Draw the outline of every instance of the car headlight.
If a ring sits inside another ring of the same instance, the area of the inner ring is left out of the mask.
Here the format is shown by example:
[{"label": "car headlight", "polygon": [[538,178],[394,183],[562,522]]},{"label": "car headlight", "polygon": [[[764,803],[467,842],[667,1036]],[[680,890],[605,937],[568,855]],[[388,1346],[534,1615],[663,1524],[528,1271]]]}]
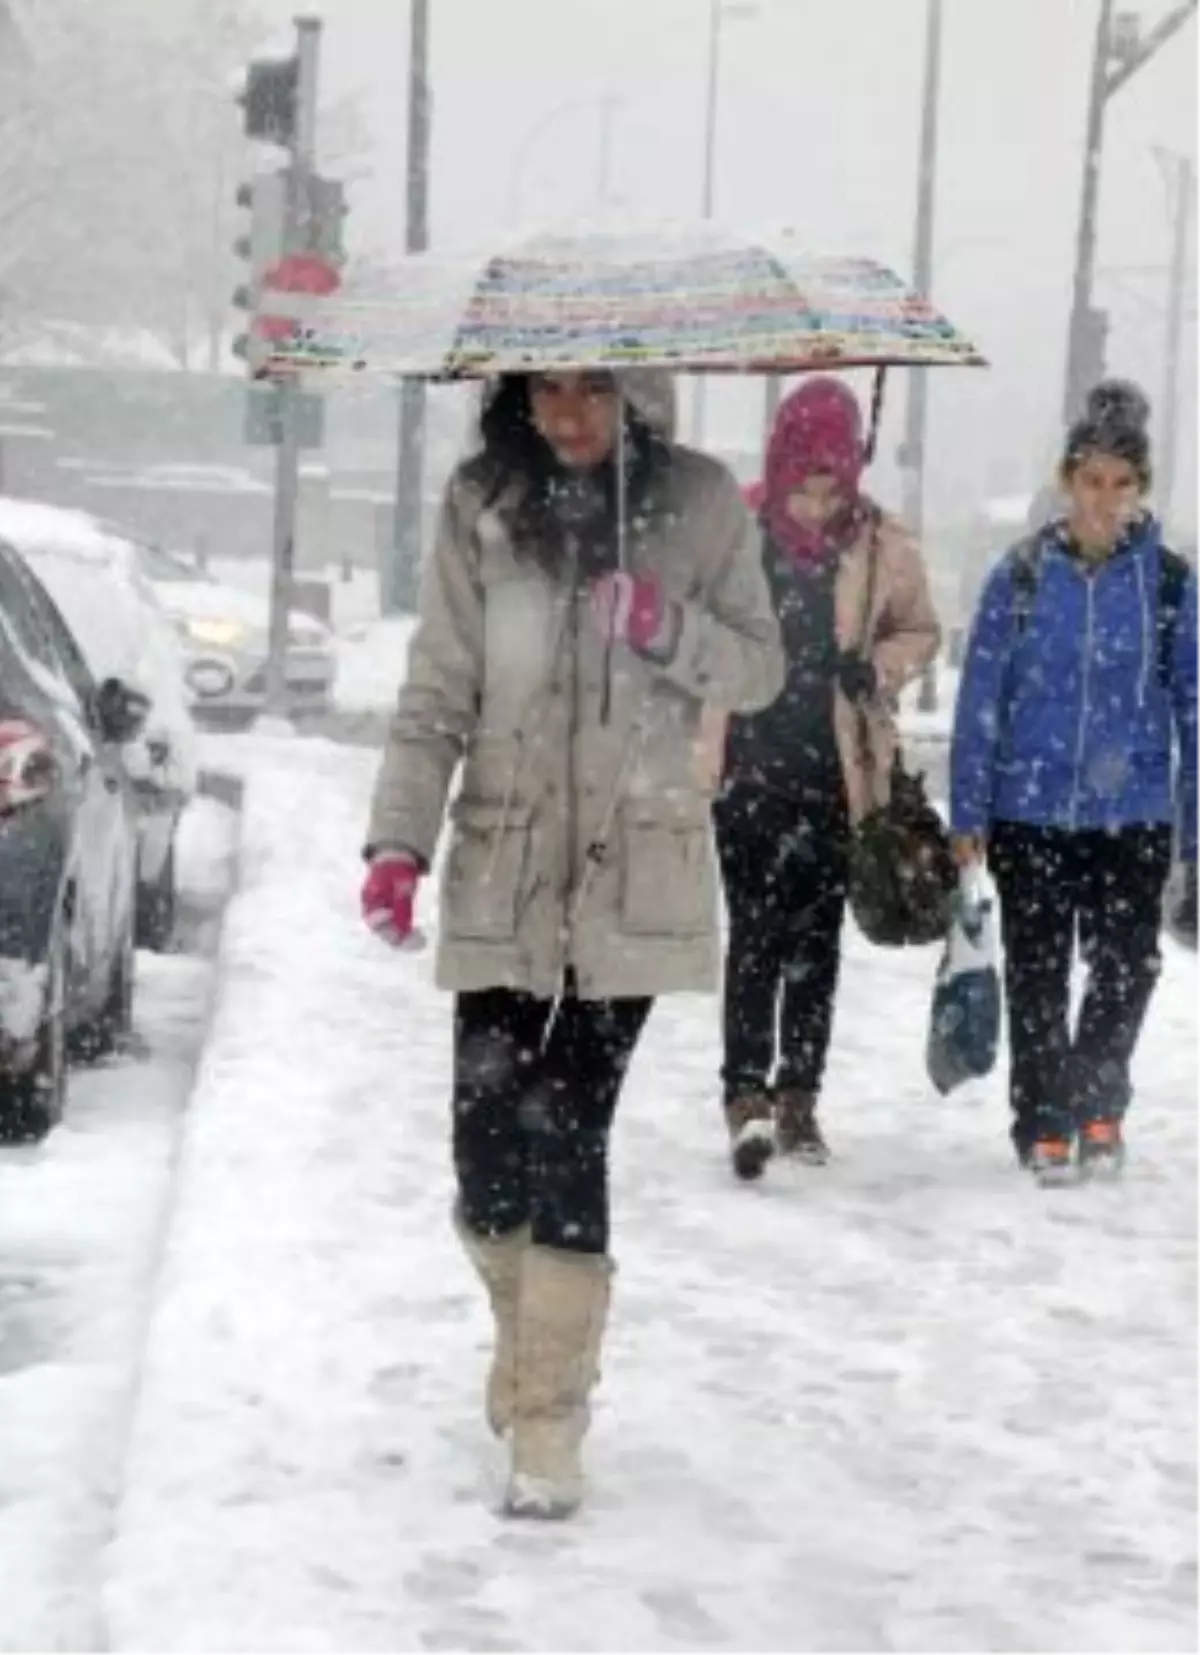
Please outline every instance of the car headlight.
[{"label": "car headlight", "polygon": [[212,647],[227,648],[235,646],[247,637],[247,629],[242,623],[220,619],[193,618],[180,620],[179,628],[185,640]]}]

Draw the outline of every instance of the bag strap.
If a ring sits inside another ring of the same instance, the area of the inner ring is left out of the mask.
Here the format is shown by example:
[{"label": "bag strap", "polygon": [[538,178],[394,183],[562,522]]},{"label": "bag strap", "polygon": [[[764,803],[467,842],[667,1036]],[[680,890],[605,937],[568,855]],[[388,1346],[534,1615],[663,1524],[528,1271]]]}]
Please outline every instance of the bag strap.
[{"label": "bag strap", "polygon": [[[867,551],[867,567],[856,652],[863,660],[868,659],[871,640],[874,605],[878,582],[881,514],[873,507],[870,522],[870,535]],[[860,698],[854,704],[857,715],[860,760],[873,788],[875,758],[871,740],[866,698]]]},{"label": "bag strap", "polygon": [[865,659],[868,655],[871,641],[872,621],[875,596],[878,584],[878,572],[880,553],[880,513],[873,508],[870,520],[870,538],[867,551],[867,567],[862,610],[860,616],[859,634],[856,647],[858,654]]}]

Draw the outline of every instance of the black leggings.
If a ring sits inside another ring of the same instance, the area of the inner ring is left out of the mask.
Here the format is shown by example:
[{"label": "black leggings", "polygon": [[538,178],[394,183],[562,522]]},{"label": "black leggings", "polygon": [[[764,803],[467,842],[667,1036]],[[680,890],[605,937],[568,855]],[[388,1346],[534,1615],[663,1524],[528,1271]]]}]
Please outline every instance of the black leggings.
[{"label": "black leggings", "polygon": [[[1133,827],[1114,833],[1062,830],[998,822],[991,835],[988,856],[1001,900],[1011,1058],[1011,1094],[1014,1142],[1023,1150],[1039,1138],[1070,1137],[1086,1119],[1121,1119],[1130,1101],[1130,1064],[1160,969],[1159,939],[1163,892],[1172,860],[1169,827]],[[1089,978],[1074,1032],[1069,1025],[1071,968],[1077,935]]]},{"label": "black leggings", "polygon": [[568,995],[556,1002],[505,988],[459,995],[455,1009],[453,1152],[463,1220],[478,1235],[499,1236],[529,1222],[534,1243],[584,1253],[607,1253],[609,1243],[608,1140],[622,1081],[653,1002],[642,997],[587,1002]]},{"label": "black leggings", "polygon": [[807,802],[795,802],[750,784],[736,783],[715,803],[714,818],[728,917],[728,943],[725,968],[723,1086],[726,1100],[765,1092],[773,1084],[818,1093],[822,1080],[830,1041],[847,892],[849,836],[847,808],[839,785]]}]

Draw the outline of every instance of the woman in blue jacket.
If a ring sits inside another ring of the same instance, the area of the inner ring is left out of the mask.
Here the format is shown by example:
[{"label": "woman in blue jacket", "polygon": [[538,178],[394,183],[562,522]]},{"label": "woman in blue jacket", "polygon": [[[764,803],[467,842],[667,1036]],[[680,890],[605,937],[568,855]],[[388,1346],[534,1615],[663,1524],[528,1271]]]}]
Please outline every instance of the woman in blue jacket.
[{"label": "woman in blue jacket", "polygon": [[[1011,1054],[1012,1136],[1019,1158],[1045,1182],[1065,1181],[1080,1171],[1116,1171],[1123,1156],[1122,1122],[1130,1100],[1130,1064],[1160,967],[1159,936],[1174,833],[1195,893],[1197,782],[1197,579],[1185,562],[1163,545],[1160,526],[1144,505],[1151,478],[1147,401],[1135,387],[1108,381],[1090,395],[1085,414],[1069,431],[1060,476],[1068,511],[1006,554],[988,579],[973,626],[956,709],[951,762],[951,814],[960,864],[987,856],[1001,899]],[[1089,980],[1075,1029],[1070,1029],[1070,974],[1077,928]]]}]

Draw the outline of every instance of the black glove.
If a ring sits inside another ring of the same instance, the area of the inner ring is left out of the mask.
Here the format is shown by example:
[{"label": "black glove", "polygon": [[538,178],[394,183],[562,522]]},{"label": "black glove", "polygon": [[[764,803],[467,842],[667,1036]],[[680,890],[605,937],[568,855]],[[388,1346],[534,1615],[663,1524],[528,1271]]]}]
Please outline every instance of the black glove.
[{"label": "black glove", "polygon": [[851,702],[871,700],[875,696],[878,686],[878,676],[874,665],[869,659],[854,651],[843,651],[838,659],[836,677],[843,692]]}]

